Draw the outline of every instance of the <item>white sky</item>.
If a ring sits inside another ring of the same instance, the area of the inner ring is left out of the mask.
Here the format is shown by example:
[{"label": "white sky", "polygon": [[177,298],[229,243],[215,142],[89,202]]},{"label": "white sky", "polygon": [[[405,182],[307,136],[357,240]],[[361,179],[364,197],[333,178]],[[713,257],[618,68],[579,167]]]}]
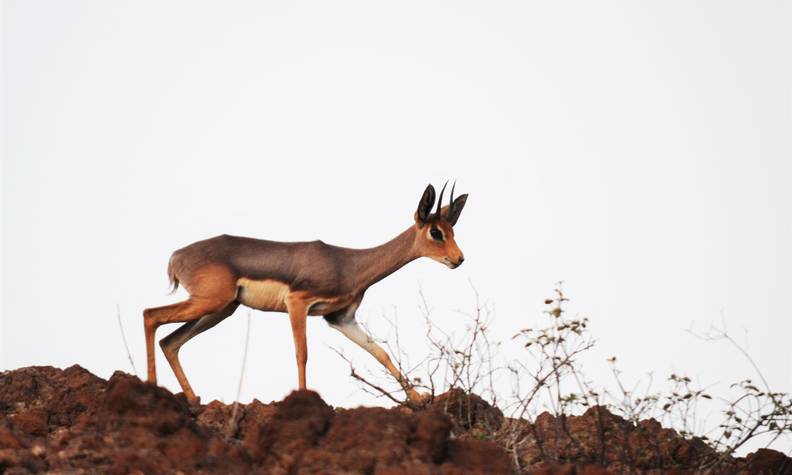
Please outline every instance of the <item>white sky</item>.
[{"label": "white sky", "polygon": [[[166,264],[173,249],[222,232],[278,240],[321,240],[340,245],[365,248],[388,240],[408,226],[425,184],[457,178],[457,191],[471,194],[455,232],[467,262],[455,272],[429,260],[416,261],[371,289],[357,315],[380,333],[387,328],[381,314],[397,310],[406,344],[420,347],[424,328],[416,310],[419,284],[435,308],[436,325],[451,333],[465,329],[457,310],[472,308],[468,279],[497,310],[496,335],[506,341],[519,327],[535,326],[555,281],[565,279],[573,310],[589,317],[599,344],[586,361],[589,378],[610,383],[605,357],[616,354],[628,377],[679,371],[721,387],[752,374],[748,363],[726,345],[700,342],[684,332],[692,325],[701,330],[722,319],[747,347],[776,390],[792,391],[789,296],[792,285],[792,163],[792,9],[787,2],[695,2],[263,3],[2,1],[3,144],[3,278],[0,370],[41,363],[62,366],[78,363],[106,378],[116,369],[130,371],[114,313],[118,303],[138,372],[146,369],[141,309],[177,301],[185,295],[167,296]],[[235,398],[245,330],[244,309],[184,347],[181,358],[194,387],[204,400]],[[296,373],[288,321],[284,315],[255,312],[243,399],[279,400],[296,385]],[[382,404],[359,391],[330,345],[344,349],[361,368],[377,369],[377,363],[318,318],[310,320],[308,382],[333,405]],[[160,382],[174,390],[179,386],[159,354]]]}]

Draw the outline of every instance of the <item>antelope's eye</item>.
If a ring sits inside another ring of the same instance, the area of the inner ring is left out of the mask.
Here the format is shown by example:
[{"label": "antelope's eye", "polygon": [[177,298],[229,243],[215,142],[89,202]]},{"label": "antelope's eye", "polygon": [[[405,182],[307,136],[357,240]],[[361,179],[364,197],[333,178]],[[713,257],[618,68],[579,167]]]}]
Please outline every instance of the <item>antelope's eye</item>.
[{"label": "antelope's eye", "polygon": [[443,240],[443,236],[442,232],[438,229],[434,227],[432,227],[430,231],[430,234],[432,238],[436,240],[441,241]]}]

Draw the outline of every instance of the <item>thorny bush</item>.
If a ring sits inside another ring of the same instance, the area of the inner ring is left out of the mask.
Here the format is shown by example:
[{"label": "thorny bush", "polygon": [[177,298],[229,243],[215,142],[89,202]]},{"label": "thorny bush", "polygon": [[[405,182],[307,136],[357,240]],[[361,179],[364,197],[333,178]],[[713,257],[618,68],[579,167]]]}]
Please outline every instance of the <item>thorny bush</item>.
[{"label": "thorny bush", "polygon": [[[537,434],[525,430],[525,426],[532,426],[540,412],[547,411],[563,422],[567,417],[588,409],[604,408],[637,427],[640,421],[652,418],[673,429],[684,438],[703,440],[721,455],[701,461],[701,469],[716,467],[748,442],[762,436],[772,436],[768,446],[783,437],[792,437],[792,397],[786,393],[773,391],[750,356],[723,330],[714,331],[704,337],[709,340],[727,340],[750,361],[762,382],[761,387],[746,379],[731,385],[732,397],[718,399],[724,404],[722,420],[713,428],[705,428],[699,418],[700,405],[714,403],[713,396],[684,375],[672,374],[668,377],[669,389],[664,392],[652,390],[652,378],[628,388],[613,356],[606,360],[613,375],[615,390],[587,381],[582,371],[580,358],[597,343],[589,333],[589,318],[570,317],[565,308],[569,300],[559,282],[551,298],[546,299],[545,325],[520,329],[511,339],[521,345],[523,357],[507,361],[500,360],[500,343],[491,337],[490,328],[494,315],[491,306],[482,304],[476,290],[474,310],[468,317],[467,329],[458,337],[453,337],[433,324],[430,318],[432,310],[421,291],[419,311],[425,322],[429,353],[416,364],[411,364],[399,340],[398,325],[391,320],[392,341],[383,341],[406,380],[381,382],[377,376],[358,374],[349,360],[352,376],[362,384],[364,390],[409,407],[415,407],[415,403],[407,400],[400,390],[414,388],[429,394],[426,403],[431,404],[438,395],[450,392],[472,398],[482,397],[509,416],[493,427],[477,427],[490,434],[476,436],[495,439],[511,454],[517,469],[521,469],[519,454],[526,444],[536,443]],[[546,462],[562,462],[563,454],[545,450],[542,455]],[[605,428],[596,409],[596,425],[604,446]],[[499,387],[505,378],[509,380],[508,388]],[[567,432],[575,444],[575,435]]]}]

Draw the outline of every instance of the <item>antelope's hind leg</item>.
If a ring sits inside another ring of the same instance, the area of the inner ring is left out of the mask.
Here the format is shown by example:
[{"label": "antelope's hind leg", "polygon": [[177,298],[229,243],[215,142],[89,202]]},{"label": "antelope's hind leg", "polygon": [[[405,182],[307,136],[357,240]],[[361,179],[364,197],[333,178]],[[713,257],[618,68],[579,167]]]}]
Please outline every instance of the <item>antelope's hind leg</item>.
[{"label": "antelope's hind leg", "polygon": [[154,344],[155,334],[158,327],[166,323],[188,322],[196,320],[204,316],[220,312],[236,300],[237,287],[235,275],[229,269],[222,266],[210,264],[200,268],[192,270],[184,275],[178,276],[182,284],[190,294],[189,298],[182,302],[165,306],[147,309],[143,311],[146,343],[148,374],[148,382],[157,383]]},{"label": "antelope's hind leg", "polygon": [[230,304],[234,299],[226,300],[215,298],[200,298],[191,296],[188,300],[174,304],[161,307],[152,308],[144,310],[144,326],[146,342],[148,378],[148,382],[157,383],[154,345],[155,335],[158,327],[166,323],[188,322],[196,320],[206,315],[218,312]]},{"label": "antelope's hind leg", "polygon": [[199,334],[215,326],[223,320],[231,316],[240,304],[236,300],[218,312],[209,314],[202,317],[197,320],[190,321],[184,324],[164,338],[160,340],[160,346],[178,381],[188,401],[192,403],[200,401],[195,395],[179,361],[178,354],[181,347],[188,341]]}]

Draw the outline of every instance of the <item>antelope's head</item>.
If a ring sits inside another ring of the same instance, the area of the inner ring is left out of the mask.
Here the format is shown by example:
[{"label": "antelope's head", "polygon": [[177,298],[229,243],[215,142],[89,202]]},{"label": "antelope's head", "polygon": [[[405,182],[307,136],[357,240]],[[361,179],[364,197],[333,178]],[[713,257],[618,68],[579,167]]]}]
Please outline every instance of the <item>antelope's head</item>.
[{"label": "antelope's head", "polygon": [[431,213],[435,200],[435,188],[430,184],[425,190],[415,213],[415,227],[416,235],[415,246],[420,256],[429,257],[453,269],[461,265],[464,260],[464,256],[455,241],[453,227],[456,223],[466,202],[467,194],[462,195],[454,199],[454,192],[455,184],[452,188],[449,205],[442,206],[443,195],[446,185],[442,188],[435,212]]}]

